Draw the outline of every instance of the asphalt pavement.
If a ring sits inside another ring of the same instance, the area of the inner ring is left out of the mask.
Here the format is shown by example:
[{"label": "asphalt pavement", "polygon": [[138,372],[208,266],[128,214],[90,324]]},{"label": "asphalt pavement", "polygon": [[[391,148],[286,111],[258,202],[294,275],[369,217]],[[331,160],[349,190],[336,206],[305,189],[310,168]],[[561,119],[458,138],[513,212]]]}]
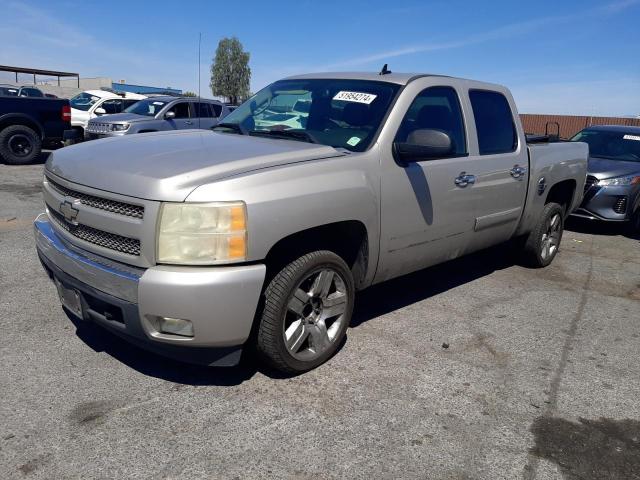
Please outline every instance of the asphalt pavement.
[{"label": "asphalt pavement", "polygon": [[40,189],[43,164],[24,166],[0,165],[0,479],[234,479],[278,478],[305,479],[359,478],[368,479],[640,479],[640,241],[618,228],[571,222],[558,257],[548,269],[538,270],[523,268],[504,245],[377,286],[360,294],[348,338],[339,353],[321,368],[297,377],[283,379],[252,359],[233,369],[210,369],[182,364],[138,350],[96,326],[74,322],[61,310],[54,287],[42,270],[34,250],[31,222],[42,209]]}]

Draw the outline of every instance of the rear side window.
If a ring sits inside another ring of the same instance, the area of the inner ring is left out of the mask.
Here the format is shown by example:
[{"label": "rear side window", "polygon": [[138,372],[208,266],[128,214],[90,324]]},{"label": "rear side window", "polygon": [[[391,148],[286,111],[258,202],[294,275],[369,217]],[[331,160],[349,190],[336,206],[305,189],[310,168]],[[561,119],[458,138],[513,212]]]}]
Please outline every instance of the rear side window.
[{"label": "rear side window", "polygon": [[210,107],[213,111],[213,113],[214,117],[218,117],[221,115],[222,111],[222,105],[221,105],[213,103],[209,105],[211,106]]},{"label": "rear side window", "polygon": [[194,103],[193,106],[195,110],[196,114],[195,116],[199,118],[211,118],[212,114],[208,103]]},{"label": "rear side window", "polygon": [[513,152],[517,147],[517,135],[512,113],[507,99],[501,94],[497,92],[478,90],[470,90],[469,95],[474,115],[479,147],[479,153],[483,155]]},{"label": "rear side window", "polygon": [[443,131],[449,135],[453,144],[453,155],[463,155],[467,153],[466,146],[464,124],[460,105],[456,91],[452,87],[442,86],[427,88],[417,95],[406,114],[396,136],[396,142],[406,142],[411,132],[420,129],[433,129]]}]

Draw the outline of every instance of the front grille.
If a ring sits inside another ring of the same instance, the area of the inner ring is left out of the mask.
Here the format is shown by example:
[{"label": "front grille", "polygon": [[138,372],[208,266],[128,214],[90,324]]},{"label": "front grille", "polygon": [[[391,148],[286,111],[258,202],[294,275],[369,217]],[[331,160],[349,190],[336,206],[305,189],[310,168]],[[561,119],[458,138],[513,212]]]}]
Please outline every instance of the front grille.
[{"label": "front grille", "polygon": [[106,123],[90,122],[88,125],[87,130],[88,132],[97,133],[107,133],[111,131],[111,124]]},{"label": "front grille", "polygon": [[627,197],[623,196],[620,196],[616,201],[613,207],[614,212],[618,213],[619,214],[623,214],[626,212],[627,204]]},{"label": "front grille", "polygon": [[52,187],[61,194],[67,196],[80,200],[82,204],[98,209],[107,211],[121,215],[142,219],[144,215],[144,207],[107,199],[87,194],[70,189],[61,185],[47,177],[47,180]]},{"label": "front grille", "polygon": [[56,211],[51,206],[47,205],[50,214],[53,220],[61,227],[72,235],[80,239],[99,246],[126,254],[140,256],[140,241],[136,239],[126,237],[96,229],[92,227],[80,224],[76,225],[69,222],[65,219],[63,215]]},{"label": "front grille", "polygon": [[586,178],[585,186],[584,187],[584,191],[585,193],[593,186],[598,183],[598,179],[594,176],[588,175]]}]

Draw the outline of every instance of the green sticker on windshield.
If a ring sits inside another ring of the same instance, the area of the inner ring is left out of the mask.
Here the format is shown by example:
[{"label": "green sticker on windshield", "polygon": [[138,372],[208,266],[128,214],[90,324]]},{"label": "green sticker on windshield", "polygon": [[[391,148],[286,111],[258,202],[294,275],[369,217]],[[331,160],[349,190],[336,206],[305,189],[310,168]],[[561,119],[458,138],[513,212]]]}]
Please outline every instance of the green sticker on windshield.
[{"label": "green sticker on windshield", "polygon": [[361,140],[361,138],[356,136],[354,136],[350,138],[346,143],[351,146],[356,146]]}]

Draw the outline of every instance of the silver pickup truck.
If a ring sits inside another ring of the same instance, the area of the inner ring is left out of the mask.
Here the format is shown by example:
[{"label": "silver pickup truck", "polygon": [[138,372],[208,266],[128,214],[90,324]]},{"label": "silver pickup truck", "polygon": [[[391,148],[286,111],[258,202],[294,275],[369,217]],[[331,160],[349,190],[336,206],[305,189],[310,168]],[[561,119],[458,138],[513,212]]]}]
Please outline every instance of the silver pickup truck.
[{"label": "silver pickup truck", "polygon": [[356,290],[506,241],[519,239],[524,261],[535,267],[547,266],[558,252],[565,218],[580,204],[586,176],[588,145],[581,143],[527,143],[510,91],[501,86],[436,75],[343,73],[296,76],[273,83],[249,99],[212,131],[174,131],[105,139],[55,151],[46,163],[43,190],[46,211],[34,221],[38,254],[69,314],[97,323],[138,345],[175,358],[210,365],[236,365],[243,347],[252,346],[273,367],[288,372],[302,372],[320,365],[338,350],[351,319]]}]

